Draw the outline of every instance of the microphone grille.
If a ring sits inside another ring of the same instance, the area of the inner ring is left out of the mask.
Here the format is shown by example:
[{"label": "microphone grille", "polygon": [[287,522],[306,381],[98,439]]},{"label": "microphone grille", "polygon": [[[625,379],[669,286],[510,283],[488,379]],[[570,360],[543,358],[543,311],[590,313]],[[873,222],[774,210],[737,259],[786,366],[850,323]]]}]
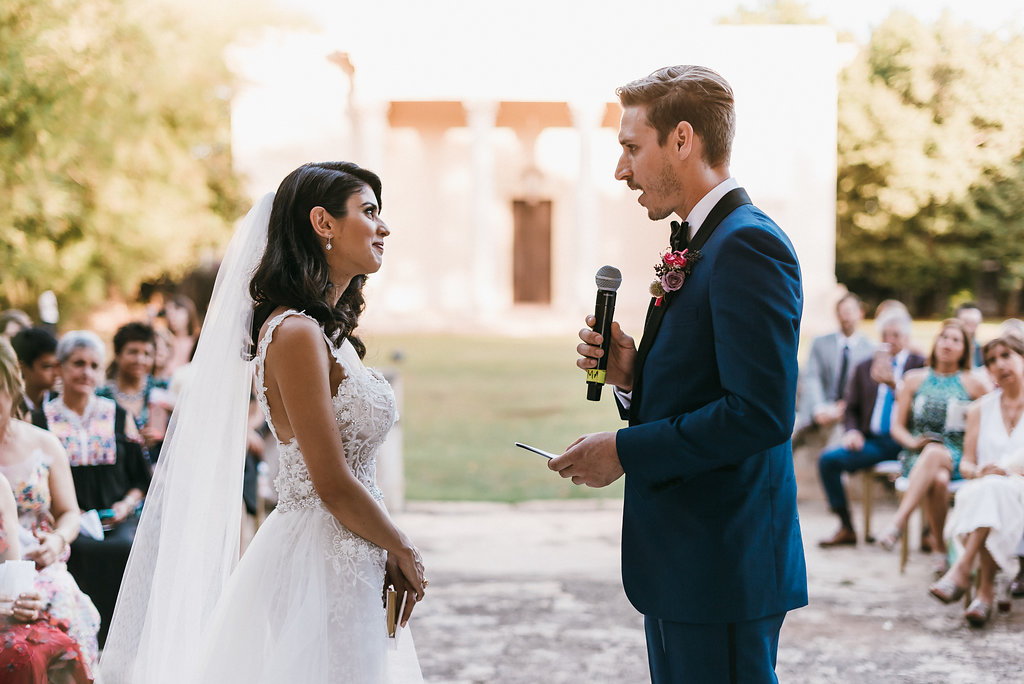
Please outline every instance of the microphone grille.
[{"label": "microphone grille", "polygon": [[595,279],[598,289],[603,290],[617,291],[621,283],[622,279],[621,273],[619,269],[609,265],[605,265],[598,270]]}]

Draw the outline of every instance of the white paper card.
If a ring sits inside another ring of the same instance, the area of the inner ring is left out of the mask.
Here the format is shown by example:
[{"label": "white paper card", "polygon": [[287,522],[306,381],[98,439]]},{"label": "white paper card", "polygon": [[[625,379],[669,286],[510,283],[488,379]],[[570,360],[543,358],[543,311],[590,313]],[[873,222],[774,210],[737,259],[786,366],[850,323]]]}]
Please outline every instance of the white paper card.
[{"label": "white paper card", "polygon": [[8,560],[0,564],[0,596],[11,600],[16,599],[20,594],[33,590],[35,574],[35,562],[26,560]]}]

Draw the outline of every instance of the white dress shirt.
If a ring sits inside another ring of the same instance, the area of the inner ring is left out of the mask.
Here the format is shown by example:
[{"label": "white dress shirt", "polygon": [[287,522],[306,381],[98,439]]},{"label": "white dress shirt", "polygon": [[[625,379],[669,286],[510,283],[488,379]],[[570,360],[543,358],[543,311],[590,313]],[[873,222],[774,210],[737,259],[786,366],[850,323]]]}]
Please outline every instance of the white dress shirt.
[{"label": "white dress shirt", "polygon": [[[875,435],[879,435],[881,431],[881,422],[883,407],[885,402],[886,392],[896,392],[885,384],[879,383],[871,419],[870,424],[871,432]],[[893,373],[897,382],[902,378],[906,362],[909,355],[909,350],[905,349],[894,357],[893,362]]]}]

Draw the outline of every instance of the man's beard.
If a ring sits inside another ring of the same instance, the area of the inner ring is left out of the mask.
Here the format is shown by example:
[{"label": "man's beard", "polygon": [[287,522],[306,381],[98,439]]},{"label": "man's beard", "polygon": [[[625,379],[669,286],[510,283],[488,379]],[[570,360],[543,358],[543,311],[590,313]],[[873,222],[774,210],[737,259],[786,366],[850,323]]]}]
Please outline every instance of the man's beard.
[{"label": "man's beard", "polygon": [[[656,179],[649,187],[649,196],[654,195],[667,198],[676,194],[681,190],[681,184],[675,170],[666,162],[662,167]],[[655,221],[667,218],[675,211],[675,207],[649,206],[648,211],[649,219]]]}]

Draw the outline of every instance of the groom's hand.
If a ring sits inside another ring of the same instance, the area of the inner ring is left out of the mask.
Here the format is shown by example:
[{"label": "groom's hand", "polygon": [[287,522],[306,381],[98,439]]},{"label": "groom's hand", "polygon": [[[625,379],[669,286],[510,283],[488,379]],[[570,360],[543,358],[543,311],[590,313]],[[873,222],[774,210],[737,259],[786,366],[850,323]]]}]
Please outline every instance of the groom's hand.
[{"label": "groom's hand", "polygon": [[591,487],[603,487],[609,485],[624,474],[617,454],[616,443],[616,435],[613,431],[586,435],[578,439],[560,456],[554,458],[549,461],[549,468],[557,472],[564,478],[571,478],[574,484],[584,484]]},{"label": "groom's hand", "polygon": [[[609,347],[609,356],[606,371],[606,383],[614,385],[625,391],[630,391],[633,383],[633,371],[636,354],[635,342],[632,337],[623,332],[617,322],[611,322],[611,343]],[[575,364],[580,368],[586,370],[597,367],[598,360],[604,352],[601,348],[602,336],[590,328],[582,328],[578,335],[583,342],[576,347],[580,357]],[[594,326],[597,320],[592,314],[585,318],[587,326]]]}]

